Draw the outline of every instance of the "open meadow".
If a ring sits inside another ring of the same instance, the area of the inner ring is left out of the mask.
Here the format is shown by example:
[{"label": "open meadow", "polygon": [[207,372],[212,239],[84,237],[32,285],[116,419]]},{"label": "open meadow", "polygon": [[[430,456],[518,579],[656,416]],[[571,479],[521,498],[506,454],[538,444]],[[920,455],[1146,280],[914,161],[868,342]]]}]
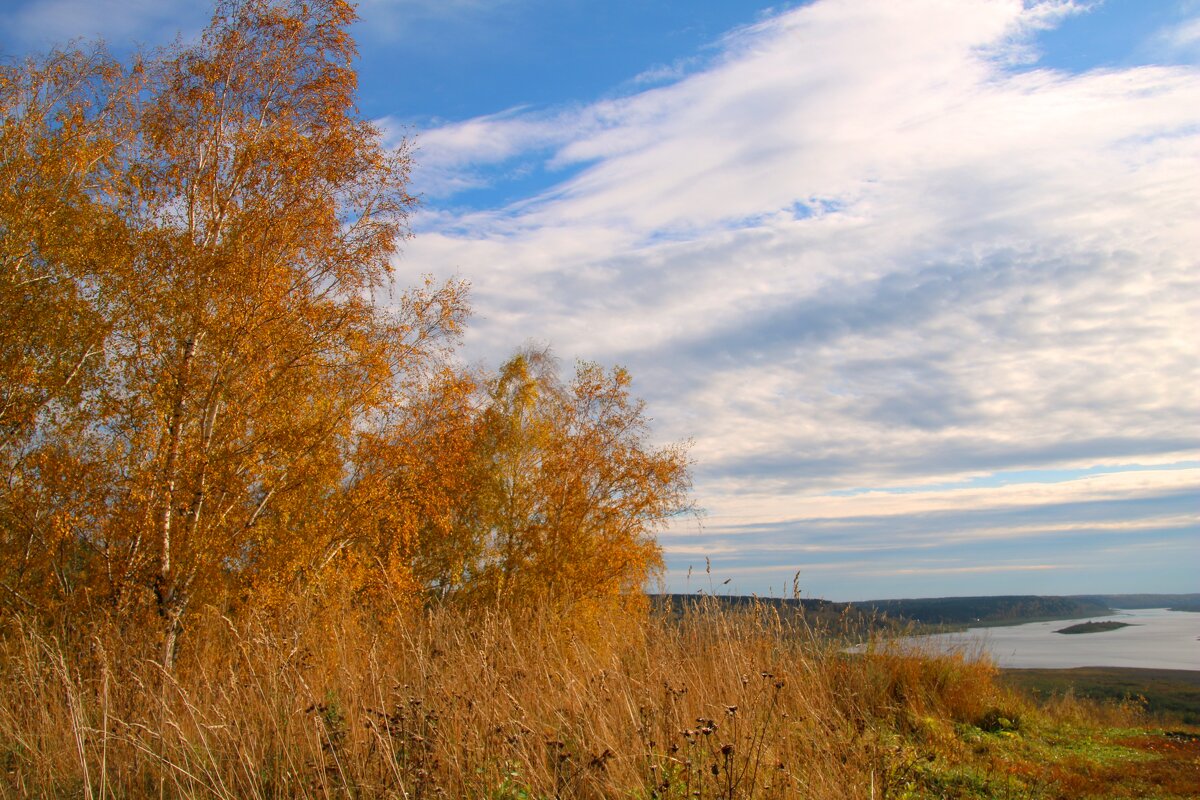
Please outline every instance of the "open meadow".
[{"label": "open meadow", "polygon": [[856,657],[843,653],[844,638],[767,607],[734,609],[702,601],[676,614],[630,615],[573,625],[547,612],[428,611],[384,623],[326,602],[293,606],[274,620],[233,620],[210,610],[197,615],[171,674],[156,661],[157,644],[123,636],[113,627],[64,638],[13,622],[5,631],[0,662],[0,786],[5,797],[169,798],[646,798],[1191,798],[1200,782],[1200,730],[1166,718],[1150,718],[1137,702],[1098,703],[1061,692],[1034,700],[1011,687],[991,664],[950,656],[891,651],[881,641]]}]

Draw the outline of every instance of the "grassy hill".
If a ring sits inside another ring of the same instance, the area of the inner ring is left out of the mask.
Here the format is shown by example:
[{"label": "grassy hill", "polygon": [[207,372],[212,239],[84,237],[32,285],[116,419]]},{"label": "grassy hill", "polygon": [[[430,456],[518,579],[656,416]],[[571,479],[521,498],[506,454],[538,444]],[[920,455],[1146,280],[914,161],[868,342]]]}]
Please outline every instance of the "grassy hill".
[{"label": "grassy hill", "polygon": [[986,662],[891,647],[879,637],[861,654],[849,655],[843,638],[817,630],[790,604],[702,600],[631,616],[575,621],[561,609],[479,610],[426,609],[391,619],[368,617],[346,606],[299,599],[294,608],[270,617],[231,619],[212,608],[194,618],[188,645],[170,674],[143,654],[154,645],[102,627],[73,637],[16,624],[0,631],[0,797],[245,798],[478,798],[482,800],[692,800],[861,800],[891,798],[1152,798],[1184,800],[1200,785],[1200,730],[1170,718],[1154,719],[1137,701],[1097,702],[1070,691],[1026,691]]}]

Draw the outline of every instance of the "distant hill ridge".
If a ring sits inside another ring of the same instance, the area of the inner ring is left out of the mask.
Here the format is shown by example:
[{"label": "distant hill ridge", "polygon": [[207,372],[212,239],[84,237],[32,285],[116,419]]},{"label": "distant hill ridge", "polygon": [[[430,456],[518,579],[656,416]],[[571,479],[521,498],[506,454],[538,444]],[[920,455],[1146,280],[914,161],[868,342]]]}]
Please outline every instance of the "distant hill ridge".
[{"label": "distant hill ridge", "polygon": [[1128,609],[1164,608],[1182,611],[1200,611],[1200,594],[1117,594],[1113,595],[1088,595],[1072,596],[1072,599],[1096,602],[1107,605],[1113,608]]},{"label": "distant hill ridge", "polygon": [[999,596],[921,598],[856,602],[851,605],[857,608],[926,624],[941,625],[966,625],[982,623],[1003,623],[1019,621],[1066,619],[1113,614],[1112,606],[1091,598],[1082,598],[1053,596],[1014,595]]},{"label": "distant hill ridge", "polygon": [[700,592],[696,594],[655,595],[655,603],[681,608],[703,596],[712,598],[723,605],[738,606],[757,602],[792,610],[803,608],[806,613],[816,612],[823,616],[834,616],[850,611],[863,616],[882,616],[899,621],[907,621],[929,625],[950,625],[1011,624],[1027,621],[1069,619],[1109,615],[1118,609],[1170,608],[1174,610],[1200,611],[1200,594],[1160,594],[1048,596],[1022,595],[919,598],[857,601],[842,603],[813,598],[760,598],[755,596],[708,594]]}]

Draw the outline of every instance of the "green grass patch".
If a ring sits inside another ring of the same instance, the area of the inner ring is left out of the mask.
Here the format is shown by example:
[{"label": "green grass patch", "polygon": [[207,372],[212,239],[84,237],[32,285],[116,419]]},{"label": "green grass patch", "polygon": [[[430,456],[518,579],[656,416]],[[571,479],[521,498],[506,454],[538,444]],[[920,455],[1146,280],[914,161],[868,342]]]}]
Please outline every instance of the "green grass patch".
[{"label": "green grass patch", "polygon": [[1106,701],[1134,701],[1142,705],[1149,714],[1174,719],[1187,724],[1200,724],[1200,671],[1127,668],[1086,667],[1071,669],[1006,669],[1001,672],[1002,681],[1027,692],[1036,699],[1073,694],[1078,697]]}]

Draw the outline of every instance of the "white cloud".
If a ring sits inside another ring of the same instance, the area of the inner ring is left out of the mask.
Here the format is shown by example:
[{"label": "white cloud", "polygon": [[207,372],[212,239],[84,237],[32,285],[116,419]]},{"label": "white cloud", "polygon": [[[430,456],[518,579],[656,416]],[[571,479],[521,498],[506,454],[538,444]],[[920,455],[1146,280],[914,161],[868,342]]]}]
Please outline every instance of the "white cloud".
[{"label": "white cloud", "polygon": [[695,59],[681,59],[669,64],[658,64],[640,72],[629,82],[635,86],[648,86],[677,81],[685,76],[689,68],[695,66]]},{"label": "white cloud", "polygon": [[1160,32],[1156,37],[1156,44],[1172,55],[1195,58],[1200,55],[1200,16],[1184,20]]},{"label": "white cloud", "polygon": [[986,565],[956,566],[944,566],[938,567],[930,566],[879,570],[875,569],[859,570],[855,574],[865,576],[922,575],[971,574],[993,574],[999,572],[1021,572],[1058,570],[1071,568],[1067,565],[1049,564],[988,564]]},{"label": "white cloud", "polygon": [[[825,0],[734,32],[712,66],[662,87],[552,115],[515,112],[422,133],[426,157],[454,171],[521,157],[576,171],[550,190],[508,208],[425,218],[405,267],[456,269],[472,280],[481,317],[470,334],[471,353],[496,358],[528,337],[553,342],[561,355],[619,361],[631,367],[665,438],[695,437],[698,501],[710,510],[708,537],[719,548],[714,527],[796,517],[800,500],[857,509],[891,502],[900,514],[919,514],[917,498],[821,498],[835,489],[956,480],[997,470],[1181,461],[1200,452],[1200,348],[1195,321],[1200,318],[1200,183],[1200,73],[1191,67],[1146,67],[1068,74],[1011,64],[1024,58],[1030,32],[1080,8],[1079,4],[944,0],[905,3]],[[1042,487],[960,492],[955,502],[1039,506]],[[1131,478],[1130,503],[1182,478],[1164,471]]]},{"label": "white cloud", "polygon": [[[1152,470],[1105,473],[1050,483],[1023,482],[999,486],[917,490],[909,492],[872,491],[848,496],[812,493],[780,495],[768,489],[757,493],[749,490],[738,491],[727,507],[729,518],[747,524],[801,523],[817,520],[827,523],[871,517],[879,520],[879,528],[887,527],[887,518],[911,517],[922,515],[1025,509],[1035,506],[1058,506],[1140,498],[1158,492],[1184,492],[1200,485],[1200,468],[1191,469]],[[975,525],[972,536],[984,531],[996,536],[1016,535],[1022,531],[1071,530],[1073,524],[1039,524],[993,528]],[[1183,519],[1195,523],[1200,515],[1186,517],[1170,516],[1171,520]]]}]

